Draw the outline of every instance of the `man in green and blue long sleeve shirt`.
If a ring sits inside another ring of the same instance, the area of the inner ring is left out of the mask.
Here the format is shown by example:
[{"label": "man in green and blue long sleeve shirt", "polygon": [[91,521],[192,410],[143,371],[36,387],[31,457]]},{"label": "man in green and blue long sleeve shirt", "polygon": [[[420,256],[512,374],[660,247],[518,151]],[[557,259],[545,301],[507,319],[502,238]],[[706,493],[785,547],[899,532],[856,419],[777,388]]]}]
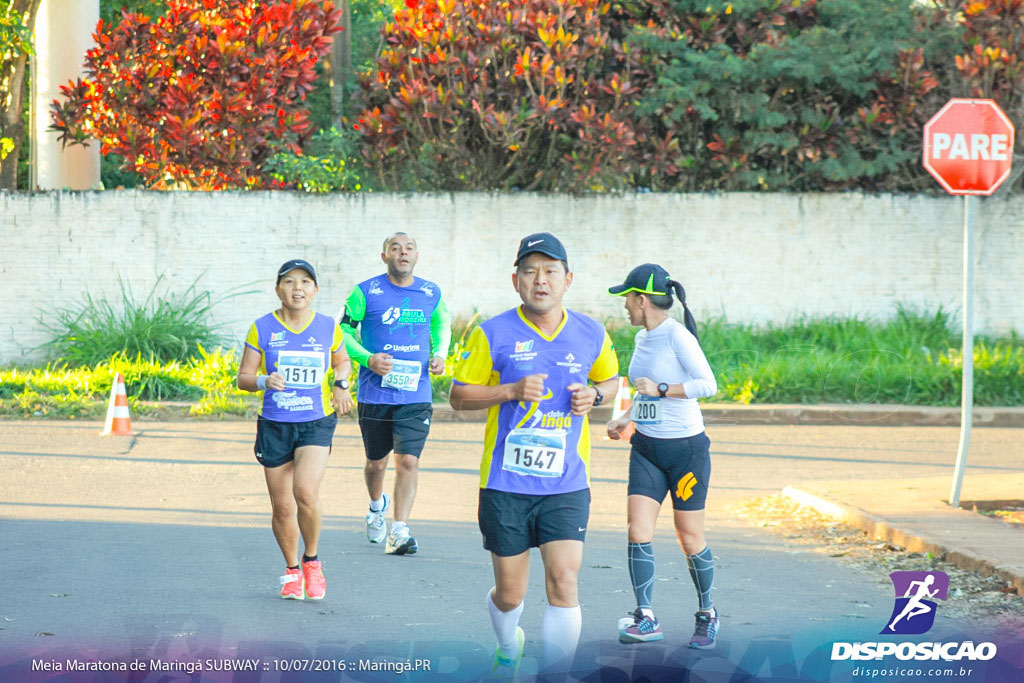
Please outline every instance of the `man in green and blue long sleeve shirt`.
[{"label": "man in green and blue long sleeve shirt", "polygon": [[[367,458],[364,473],[370,501],[366,522],[367,538],[376,544],[387,538],[385,553],[402,555],[417,553],[418,545],[408,530],[408,520],[415,497],[419,458],[429,431],[432,409],[432,395],[429,374],[443,374],[450,341],[450,318],[439,287],[434,283],[412,275],[419,256],[415,239],[399,231],[385,240],[381,257],[387,268],[386,273],[358,284],[348,297],[340,320],[348,355],[360,365],[357,394],[359,422]],[[394,522],[389,535],[385,518],[392,501],[382,488],[389,453],[395,453],[396,477],[394,496]],[[354,332],[360,326],[359,342]]]}]

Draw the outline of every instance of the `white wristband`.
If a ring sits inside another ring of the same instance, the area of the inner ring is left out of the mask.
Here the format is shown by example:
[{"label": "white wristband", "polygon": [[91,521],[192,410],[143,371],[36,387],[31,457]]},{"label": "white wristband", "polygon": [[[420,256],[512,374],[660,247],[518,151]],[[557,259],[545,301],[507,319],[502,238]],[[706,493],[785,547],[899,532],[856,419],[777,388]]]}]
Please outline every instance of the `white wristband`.
[{"label": "white wristband", "polygon": [[266,386],[269,375],[257,375],[256,382],[258,390],[266,390]]}]

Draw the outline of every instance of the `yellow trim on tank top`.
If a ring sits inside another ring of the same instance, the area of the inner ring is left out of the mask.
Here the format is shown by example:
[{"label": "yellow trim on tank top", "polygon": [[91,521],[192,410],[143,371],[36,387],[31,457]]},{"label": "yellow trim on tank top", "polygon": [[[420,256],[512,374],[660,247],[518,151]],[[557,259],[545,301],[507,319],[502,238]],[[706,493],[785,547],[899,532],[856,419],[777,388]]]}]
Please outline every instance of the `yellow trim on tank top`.
[{"label": "yellow trim on tank top", "polygon": [[[326,417],[335,411],[331,403],[332,399],[332,392],[326,380],[322,385],[322,396],[324,415],[321,417]],[[325,377],[326,379],[326,372]]]},{"label": "yellow trim on tank top", "polygon": [[273,311],[272,314],[279,323],[289,331],[295,334],[300,334],[306,330],[316,317],[316,312],[314,311],[305,325],[300,329],[294,329],[288,326],[277,313],[277,311]]},{"label": "yellow trim on tank top", "polygon": [[[480,488],[486,488],[488,484],[492,461],[493,452],[496,444],[498,429],[498,421],[501,404],[489,407],[485,430],[484,445],[480,473]],[[496,371],[492,371],[487,386],[493,386],[500,383],[500,374]]]},{"label": "yellow trim on tank top", "polygon": [[591,444],[589,428],[589,414],[583,416],[583,422],[580,435],[577,444],[577,453],[584,463],[588,488],[590,485],[590,464]]},{"label": "yellow trim on tank top", "polygon": [[566,309],[562,307],[562,317],[558,326],[554,332],[550,337],[545,334],[530,321],[525,316],[523,313],[523,305],[520,305],[516,310],[521,320],[542,338],[547,341],[552,341],[557,337],[564,327],[568,318]]}]

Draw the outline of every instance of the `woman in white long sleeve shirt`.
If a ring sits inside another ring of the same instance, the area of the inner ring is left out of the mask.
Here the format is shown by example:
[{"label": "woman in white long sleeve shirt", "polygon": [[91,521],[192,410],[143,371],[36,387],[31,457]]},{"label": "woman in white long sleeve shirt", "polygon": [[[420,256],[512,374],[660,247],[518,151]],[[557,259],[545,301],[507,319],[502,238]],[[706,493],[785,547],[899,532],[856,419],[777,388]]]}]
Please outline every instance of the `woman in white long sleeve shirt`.
[{"label": "woman in white long sleeve shirt", "polygon": [[[651,542],[660,507],[667,493],[672,495],[675,528],[700,600],[694,634],[689,643],[690,648],[713,649],[720,622],[712,603],[713,559],[704,536],[705,502],[711,470],[709,446],[697,398],[713,396],[717,391],[716,381],[698,340],[696,324],[686,304],[685,291],[660,265],[645,264],[631,270],[624,283],[608,289],[610,294],[623,296],[631,324],[639,326],[628,378],[636,389],[631,414],[607,423],[608,437],[618,440],[631,422],[637,426],[631,442],[628,506],[629,541],[628,552],[630,575],[637,601],[637,610],[619,622],[619,638],[622,643],[647,642],[664,638],[653,611],[652,598],[655,568]],[[675,299],[682,303],[685,325],[668,315]]]}]

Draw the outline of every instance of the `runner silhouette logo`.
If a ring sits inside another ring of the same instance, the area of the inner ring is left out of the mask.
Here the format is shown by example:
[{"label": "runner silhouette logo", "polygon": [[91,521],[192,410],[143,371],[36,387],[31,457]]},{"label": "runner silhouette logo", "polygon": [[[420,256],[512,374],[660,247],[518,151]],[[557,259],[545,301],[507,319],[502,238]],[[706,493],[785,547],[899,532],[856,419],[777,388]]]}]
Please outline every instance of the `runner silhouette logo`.
[{"label": "runner silhouette logo", "polygon": [[890,578],[893,583],[896,597],[893,611],[885,627],[879,634],[901,634],[905,635],[922,634],[928,631],[933,625],[937,608],[935,599],[946,600],[949,584],[949,576],[942,571],[898,571],[890,574]]}]

